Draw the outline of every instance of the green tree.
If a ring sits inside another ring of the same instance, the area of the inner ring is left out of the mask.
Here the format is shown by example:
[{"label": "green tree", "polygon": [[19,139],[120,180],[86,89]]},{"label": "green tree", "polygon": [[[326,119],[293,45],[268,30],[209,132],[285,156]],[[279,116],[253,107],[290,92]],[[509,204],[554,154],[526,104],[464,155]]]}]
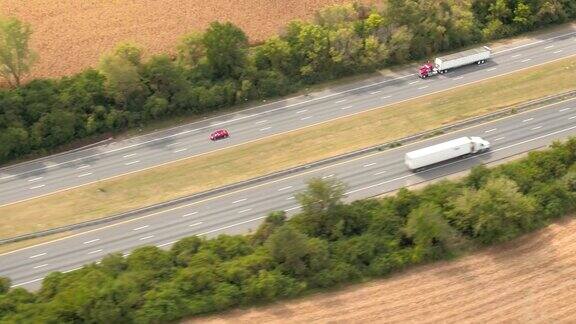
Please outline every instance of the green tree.
[{"label": "green tree", "polygon": [[144,303],[139,310],[135,313],[136,322],[141,323],[160,323],[168,321],[174,321],[180,318],[186,314],[188,308],[186,304],[186,300],[179,288],[173,284],[170,284],[156,290],[153,290],[147,293],[144,298]]},{"label": "green tree", "polygon": [[248,44],[248,39],[242,30],[229,22],[225,23],[213,22],[206,31],[204,35],[203,41],[206,51],[206,55],[208,63],[211,67],[216,78],[222,78],[239,77],[246,63]]},{"label": "green tree", "polygon": [[10,289],[11,285],[11,281],[9,278],[5,277],[0,277],[0,295],[6,294]]},{"label": "green tree", "polygon": [[22,79],[25,75],[29,73],[32,67],[37,60],[37,54],[29,48],[29,43],[32,32],[30,25],[15,18],[0,18],[0,74],[10,86],[17,87],[21,85]]},{"label": "green tree", "polygon": [[190,85],[185,78],[182,68],[172,62],[172,60],[166,55],[155,55],[144,65],[141,72],[143,78],[150,89],[155,95],[170,100],[178,93],[188,89]]},{"label": "green tree", "polygon": [[504,242],[534,227],[538,222],[535,212],[535,203],[533,199],[525,196],[520,193],[517,186],[513,181],[504,178],[490,179],[485,186],[478,190],[469,189],[464,191],[463,195],[457,198],[454,203],[454,209],[450,214],[450,218],[456,227],[468,235],[486,244]]},{"label": "green tree", "polygon": [[275,271],[260,271],[258,275],[251,278],[242,289],[246,300],[251,302],[258,301],[272,301],[280,297],[288,297],[297,295],[305,288],[304,284],[299,282],[294,279]]},{"label": "green tree", "polygon": [[206,56],[206,48],[204,44],[204,36],[202,33],[195,32],[184,35],[181,39],[180,43],[177,48],[178,52],[178,61],[181,65],[191,69],[197,67]]},{"label": "green tree", "polygon": [[263,44],[254,48],[253,54],[255,66],[261,70],[275,70],[286,75],[294,75],[293,69],[295,69],[290,44],[286,41],[277,37],[274,37],[269,39]]},{"label": "green tree", "polygon": [[273,259],[279,264],[281,269],[287,273],[298,276],[303,276],[308,274],[312,271],[321,269],[327,263],[328,251],[327,244],[323,241],[316,239],[309,239],[306,235],[301,233],[291,226],[285,225],[278,229],[268,240],[266,245]]},{"label": "green tree", "polygon": [[491,174],[491,170],[484,165],[480,165],[472,168],[469,174],[464,181],[465,185],[471,188],[475,189],[479,189],[485,185],[489,178]]},{"label": "green tree", "polygon": [[64,143],[68,142],[75,138],[75,128],[76,118],[74,114],[72,113],[60,110],[56,110],[52,112],[44,115],[38,122],[33,125],[32,132],[32,141],[36,147],[47,148],[52,148]]},{"label": "green tree", "polygon": [[227,260],[242,256],[248,255],[253,252],[253,248],[250,243],[250,239],[246,236],[236,235],[230,235],[222,234],[206,242],[205,242],[201,248],[201,250],[208,250],[215,253],[219,258],[221,260]]},{"label": "green tree", "polygon": [[498,20],[503,22],[507,22],[510,17],[512,13],[512,12],[508,6],[507,1],[505,0],[495,0],[489,7],[489,17],[493,20]]},{"label": "green tree", "polygon": [[527,30],[531,28],[534,22],[534,16],[529,5],[525,4],[524,1],[518,1],[518,2],[514,11],[514,15],[513,22],[520,30]]},{"label": "green tree", "polygon": [[135,66],[139,66],[141,64],[143,51],[142,47],[135,44],[126,42],[122,42],[115,47],[113,51],[114,55],[130,63]]},{"label": "green tree", "polygon": [[29,139],[28,133],[25,128],[17,127],[11,127],[1,131],[0,134],[0,161],[6,161],[12,158],[19,156],[28,152],[29,148]]},{"label": "green tree", "polygon": [[392,34],[388,45],[390,52],[390,57],[394,63],[403,63],[407,61],[411,58],[410,49],[414,35],[407,26],[403,26],[395,30]]},{"label": "green tree", "polygon": [[[338,180],[332,178],[327,180],[316,178],[308,180],[306,190],[296,194],[296,198],[300,203],[302,207],[302,213],[294,217],[292,223],[303,232],[312,236],[317,236],[330,237],[338,230],[334,228],[341,219],[342,215],[337,215],[342,212],[343,204],[341,200],[344,196],[345,187],[343,183]],[[344,225],[343,222],[340,226]]]},{"label": "green tree", "polygon": [[324,179],[314,178],[307,181],[307,187],[305,191],[296,194],[296,199],[300,202],[303,212],[312,215],[328,213],[336,207],[342,204],[342,200],[346,189],[344,184],[335,178]]},{"label": "green tree", "polygon": [[154,246],[145,246],[147,247],[142,247],[135,250],[127,257],[126,262],[128,271],[139,272],[148,275],[152,278],[159,279],[165,278],[172,273],[174,266],[169,253]]},{"label": "green tree", "polygon": [[128,55],[122,51],[118,51],[103,56],[100,61],[99,68],[106,78],[106,82],[107,90],[117,102],[126,106],[130,104],[130,102],[134,100],[138,102],[142,101],[146,94],[146,89],[142,81],[139,71],[139,66],[134,64],[132,55]]},{"label": "green tree", "polygon": [[449,246],[455,235],[454,231],[443,216],[442,209],[437,205],[433,203],[425,203],[420,206],[409,214],[404,230],[407,236],[413,240],[415,245],[415,256],[418,260],[421,257],[431,257],[435,258],[439,255],[435,255],[433,249],[436,246],[440,247],[442,251]]},{"label": "green tree", "polygon": [[264,221],[259,227],[255,233],[251,236],[252,242],[257,245],[263,244],[273,232],[284,224],[287,218],[285,211],[275,211],[268,214]]},{"label": "green tree", "polygon": [[183,266],[187,265],[192,256],[194,256],[200,249],[203,243],[203,240],[197,236],[191,236],[179,240],[171,247],[170,252],[174,261],[175,265]]}]

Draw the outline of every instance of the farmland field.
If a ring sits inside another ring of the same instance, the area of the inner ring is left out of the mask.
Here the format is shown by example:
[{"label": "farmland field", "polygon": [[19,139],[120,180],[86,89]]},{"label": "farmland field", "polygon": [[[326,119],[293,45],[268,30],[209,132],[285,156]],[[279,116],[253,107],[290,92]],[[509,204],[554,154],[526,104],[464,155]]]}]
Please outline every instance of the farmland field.
[{"label": "farmland field", "polygon": [[86,67],[96,65],[102,53],[113,48],[120,41],[132,41],[145,47],[148,53],[166,52],[173,49],[181,35],[196,30],[201,30],[213,21],[230,21],[236,24],[246,32],[252,42],[261,41],[279,32],[281,27],[292,19],[311,19],[314,15],[315,11],[329,5],[347,3],[351,0],[291,0],[287,1],[253,0],[241,1],[219,0],[204,1],[200,0],[101,0],[89,1],[67,0],[52,1],[40,0],[0,0],[0,14],[17,17],[31,24],[34,31],[32,42],[33,48],[40,53],[40,62],[35,68],[32,76],[41,77],[68,75],[79,71]]},{"label": "farmland field", "polygon": [[197,320],[198,323],[328,323],[502,323],[575,323],[576,316],[576,220],[571,219],[556,223],[544,229],[504,245],[482,251],[456,261],[437,263],[415,268],[388,278],[354,286],[338,291],[314,295],[297,300],[279,303],[271,306],[234,311]]}]

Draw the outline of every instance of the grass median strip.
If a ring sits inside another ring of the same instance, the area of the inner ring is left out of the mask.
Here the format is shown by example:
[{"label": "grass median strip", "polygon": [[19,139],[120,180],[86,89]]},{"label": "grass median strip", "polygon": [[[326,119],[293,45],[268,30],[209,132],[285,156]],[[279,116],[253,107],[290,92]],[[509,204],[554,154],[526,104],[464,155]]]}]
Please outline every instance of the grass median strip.
[{"label": "grass median strip", "polygon": [[372,145],[388,141],[478,115],[494,111],[510,105],[576,88],[573,78],[576,73],[576,58],[570,58],[512,74],[413,100],[281,135],[217,152],[176,162],[168,165],[32,200],[0,208],[0,237],[8,237],[98,218],[221,186]]}]

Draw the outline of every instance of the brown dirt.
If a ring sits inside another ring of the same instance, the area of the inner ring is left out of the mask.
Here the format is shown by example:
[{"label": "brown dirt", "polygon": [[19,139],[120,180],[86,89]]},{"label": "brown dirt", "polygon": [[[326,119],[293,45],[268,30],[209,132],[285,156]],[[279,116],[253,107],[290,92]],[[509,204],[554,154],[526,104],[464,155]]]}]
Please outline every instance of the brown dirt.
[{"label": "brown dirt", "polygon": [[230,21],[242,28],[253,42],[261,41],[279,32],[280,28],[293,19],[311,19],[316,10],[329,5],[347,3],[352,0],[249,0],[243,1],[221,0],[91,0],[60,0],[56,1],[36,0],[0,0],[0,13],[9,16],[15,16],[31,24],[34,31],[32,45],[40,54],[40,61],[34,70],[33,77],[49,77],[73,74],[89,66],[96,65],[102,53],[111,49],[119,42],[130,41],[144,46],[148,53],[170,52],[175,46],[182,35],[191,31],[201,30],[214,21]]},{"label": "brown dirt", "polygon": [[558,222],[536,233],[525,236],[508,244],[488,249],[452,262],[444,262],[418,267],[387,279],[377,280],[335,292],[318,294],[298,300],[280,303],[272,306],[233,311],[225,314],[189,321],[201,323],[297,323],[325,322],[338,323],[405,323],[409,322],[426,323],[576,323],[576,220],[571,219]]}]

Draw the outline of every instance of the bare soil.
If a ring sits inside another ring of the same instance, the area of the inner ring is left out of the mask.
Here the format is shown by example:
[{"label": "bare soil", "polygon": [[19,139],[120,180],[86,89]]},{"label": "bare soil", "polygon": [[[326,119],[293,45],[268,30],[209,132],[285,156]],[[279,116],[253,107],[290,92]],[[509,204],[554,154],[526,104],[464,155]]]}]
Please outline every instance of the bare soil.
[{"label": "bare soil", "polygon": [[112,49],[118,42],[129,41],[142,45],[150,53],[156,53],[172,51],[182,35],[189,32],[203,30],[213,21],[229,21],[241,27],[247,34],[252,42],[259,42],[277,33],[290,21],[296,19],[310,20],[317,10],[329,5],[353,2],[349,0],[246,0],[242,1],[222,0],[96,0],[60,0],[56,1],[36,0],[0,0],[0,14],[17,17],[31,24],[34,30],[32,46],[40,55],[40,60],[31,77],[50,77],[68,75],[78,72],[87,67],[96,65],[102,53]]},{"label": "bare soil", "polygon": [[393,276],[387,279],[375,280],[365,284],[355,285],[339,291],[313,295],[302,299],[279,303],[272,306],[233,311],[219,315],[191,320],[186,323],[310,323],[314,322],[349,323],[574,323],[576,319],[576,219],[566,219],[537,232],[503,245],[485,250],[452,262],[442,262],[419,267]]}]

